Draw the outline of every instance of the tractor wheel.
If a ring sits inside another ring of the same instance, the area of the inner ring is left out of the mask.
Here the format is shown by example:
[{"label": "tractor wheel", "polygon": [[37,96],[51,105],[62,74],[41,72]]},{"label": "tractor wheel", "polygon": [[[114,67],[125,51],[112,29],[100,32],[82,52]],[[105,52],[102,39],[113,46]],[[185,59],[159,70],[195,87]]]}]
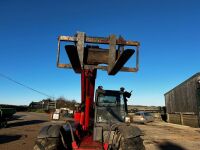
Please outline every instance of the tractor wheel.
[{"label": "tractor wheel", "polygon": [[139,137],[129,138],[131,139],[125,139],[122,137],[120,141],[119,148],[119,150],[145,150],[145,148],[143,144],[143,140]]},{"label": "tractor wheel", "polygon": [[37,139],[35,143],[35,145],[33,149],[34,150],[62,150],[64,149],[60,138],[45,138],[43,139]]},{"label": "tractor wheel", "polygon": [[143,144],[143,141],[140,136],[130,138],[126,139],[119,133],[121,132],[118,132],[115,136],[113,142],[113,144],[111,150],[145,150],[145,148]]}]

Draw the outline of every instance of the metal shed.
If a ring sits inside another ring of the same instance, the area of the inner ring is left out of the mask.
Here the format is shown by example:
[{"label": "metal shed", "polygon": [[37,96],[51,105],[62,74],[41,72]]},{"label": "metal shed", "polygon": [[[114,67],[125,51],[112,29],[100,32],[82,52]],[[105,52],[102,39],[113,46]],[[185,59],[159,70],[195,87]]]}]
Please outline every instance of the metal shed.
[{"label": "metal shed", "polygon": [[168,118],[168,122],[173,123],[191,126],[194,127],[200,127],[200,72],[194,75],[171,90],[168,92],[164,94],[165,98],[166,111]]}]

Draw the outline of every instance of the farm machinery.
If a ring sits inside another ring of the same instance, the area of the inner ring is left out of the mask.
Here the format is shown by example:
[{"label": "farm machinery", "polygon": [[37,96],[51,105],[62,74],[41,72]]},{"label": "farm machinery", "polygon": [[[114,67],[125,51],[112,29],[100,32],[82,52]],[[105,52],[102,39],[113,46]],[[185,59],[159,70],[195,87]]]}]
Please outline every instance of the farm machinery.
[{"label": "farm machinery", "polygon": [[11,117],[12,119],[13,114],[17,113],[16,112],[16,110],[12,108],[1,108],[0,106],[0,128],[3,127],[7,127],[7,122]]},{"label": "farm machinery", "polygon": [[[74,72],[81,75],[81,103],[77,112],[74,113],[74,118],[70,120],[66,120],[66,122],[62,124],[54,124],[43,127],[40,132],[36,140],[34,150],[43,150],[41,149],[50,150],[62,149],[73,150],[116,150],[145,150],[141,136],[140,138],[141,133],[140,129],[130,124],[130,119],[127,115],[127,99],[132,95],[123,88],[119,90],[106,90],[101,86],[99,86],[94,95],[95,85],[95,81],[98,69],[107,71],[108,75],[116,75],[119,71],[128,72],[137,72],[139,67],[139,42],[133,41],[126,41],[120,36],[118,39],[115,35],[111,35],[108,37],[92,37],[86,36],[86,34],[82,32],[78,32],[75,36],[59,36],[58,41],[57,66],[59,68],[72,68]],[[60,42],[67,42],[71,44],[64,46],[69,59],[70,64],[66,64],[60,63]],[[135,52],[136,54],[136,60],[135,67],[124,67],[125,64]],[[129,49],[129,47],[135,47],[135,49]],[[104,47],[108,44],[108,48]],[[128,45],[128,49],[124,48]]]}]

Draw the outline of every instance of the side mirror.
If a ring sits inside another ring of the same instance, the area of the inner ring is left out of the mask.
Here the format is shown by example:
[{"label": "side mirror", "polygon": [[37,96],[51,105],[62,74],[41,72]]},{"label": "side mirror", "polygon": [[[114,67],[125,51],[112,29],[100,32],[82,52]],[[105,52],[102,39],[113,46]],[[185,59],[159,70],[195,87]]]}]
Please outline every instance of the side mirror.
[{"label": "side mirror", "polygon": [[123,93],[124,97],[129,98],[130,98],[132,94],[130,93],[133,91],[129,92],[126,91]]}]

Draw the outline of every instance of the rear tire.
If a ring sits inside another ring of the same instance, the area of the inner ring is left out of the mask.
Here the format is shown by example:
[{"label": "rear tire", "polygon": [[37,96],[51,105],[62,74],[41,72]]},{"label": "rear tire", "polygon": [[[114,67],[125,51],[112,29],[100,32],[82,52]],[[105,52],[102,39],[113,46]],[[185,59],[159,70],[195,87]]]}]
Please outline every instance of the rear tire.
[{"label": "rear tire", "polygon": [[62,150],[64,149],[60,138],[45,138],[43,139],[37,139],[35,143],[35,145],[33,149],[34,150]]}]

